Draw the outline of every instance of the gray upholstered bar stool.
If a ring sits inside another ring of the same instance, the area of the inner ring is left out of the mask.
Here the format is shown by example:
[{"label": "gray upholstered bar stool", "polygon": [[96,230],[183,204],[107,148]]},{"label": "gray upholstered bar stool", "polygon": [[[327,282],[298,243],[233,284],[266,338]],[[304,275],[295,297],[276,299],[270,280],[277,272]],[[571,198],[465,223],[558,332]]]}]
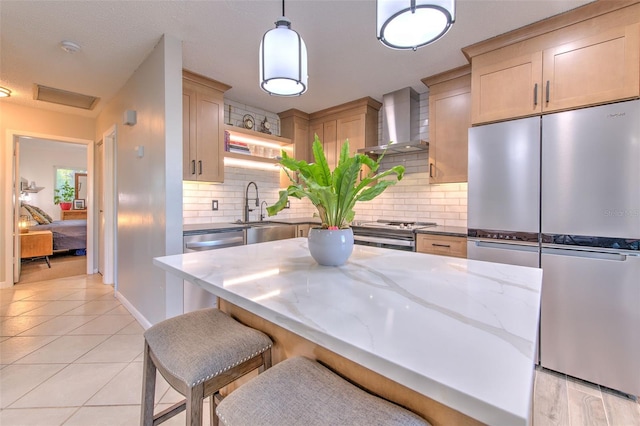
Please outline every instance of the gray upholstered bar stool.
[{"label": "gray upholstered bar stool", "polygon": [[[141,425],[148,426],[160,424],[186,409],[186,425],[191,426],[200,426],[202,423],[203,399],[218,393],[220,389],[244,375],[256,369],[263,371],[271,366],[271,339],[261,332],[241,324],[217,309],[202,309],[162,321],[144,332],[145,338]],[[176,391],[185,396],[185,400],[153,416],[156,375],[156,369]],[[215,413],[215,398],[211,398],[211,425],[218,425]]]},{"label": "gray upholstered bar stool", "polygon": [[282,361],[232,392],[218,405],[216,411],[221,422],[228,426],[292,426],[339,425],[362,426],[382,425],[386,426],[399,425],[424,426],[429,424],[426,420],[399,406],[364,391],[348,382],[318,363],[303,357],[296,357]]}]

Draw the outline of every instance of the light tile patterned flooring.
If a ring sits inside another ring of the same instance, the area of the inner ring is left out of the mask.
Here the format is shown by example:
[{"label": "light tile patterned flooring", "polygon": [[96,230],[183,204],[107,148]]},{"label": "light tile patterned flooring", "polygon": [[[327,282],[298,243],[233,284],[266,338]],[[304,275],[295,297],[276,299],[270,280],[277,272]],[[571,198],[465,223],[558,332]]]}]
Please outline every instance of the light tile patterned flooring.
[{"label": "light tile patterned flooring", "polygon": [[[143,329],[113,295],[113,287],[101,284],[100,275],[82,276],[15,285],[12,289],[0,289],[0,425],[5,426],[103,426],[131,426],[139,424],[142,376]],[[156,387],[157,410],[165,409],[183,398],[159,376]],[[181,413],[163,425],[185,425],[185,413]],[[208,401],[204,408],[208,414]]]},{"label": "light tile patterned flooring", "polygon": [[[16,285],[12,289],[0,289],[0,425],[5,426],[102,426],[133,426],[139,424],[142,372],[143,329],[113,295],[113,287],[102,285],[100,275],[82,276]],[[534,403],[534,426],[566,425],[640,426],[640,404],[594,386],[553,372],[537,370]],[[157,410],[165,408],[182,399],[159,375],[156,392]],[[165,425],[184,425],[185,417],[183,412]]]}]

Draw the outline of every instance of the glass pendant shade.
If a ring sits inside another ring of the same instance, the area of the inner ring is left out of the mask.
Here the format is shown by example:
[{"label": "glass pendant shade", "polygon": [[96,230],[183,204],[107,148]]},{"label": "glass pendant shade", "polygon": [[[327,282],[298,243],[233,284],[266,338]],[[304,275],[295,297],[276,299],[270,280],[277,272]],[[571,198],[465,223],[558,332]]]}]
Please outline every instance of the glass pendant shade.
[{"label": "glass pendant shade", "polygon": [[307,91],[307,50],[304,42],[297,32],[291,29],[291,23],[287,18],[281,17],[276,23],[276,28],[270,30],[265,33],[260,44],[259,66],[260,72],[260,87],[269,94],[283,96],[298,96]]},{"label": "glass pendant shade", "polygon": [[388,47],[396,49],[416,49],[431,43],[442,37],[451,27],[455,19],[455,0],[377,0],[377,38]]}]

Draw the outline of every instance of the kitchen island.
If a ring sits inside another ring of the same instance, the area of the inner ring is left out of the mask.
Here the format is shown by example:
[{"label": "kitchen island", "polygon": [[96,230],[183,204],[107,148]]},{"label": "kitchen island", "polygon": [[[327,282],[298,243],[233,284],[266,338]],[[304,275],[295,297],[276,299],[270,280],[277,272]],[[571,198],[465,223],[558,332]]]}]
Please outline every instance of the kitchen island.
[{"label": "kitchen island", "polygon": [[156,265],[217,295],[221,299],[221,308],[252,327],[262,329],[274,338],[274,362],[299,354],[317,359],[369,391],[396,402],[423,416],[434,425],[463,424],[525,425],[530,423],[542,272],[536,269],[356,245],[348,263],[340,267],[321,267],[310,257],[305,237],[153,259]]}]

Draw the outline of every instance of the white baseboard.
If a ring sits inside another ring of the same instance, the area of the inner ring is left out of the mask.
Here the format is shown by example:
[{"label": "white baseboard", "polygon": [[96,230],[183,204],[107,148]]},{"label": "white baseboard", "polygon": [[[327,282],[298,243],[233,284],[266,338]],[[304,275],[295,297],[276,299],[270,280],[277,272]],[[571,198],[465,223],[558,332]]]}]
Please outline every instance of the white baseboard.
[{"label": "white baseboard", "polygon": [[145,330],[146,330],[152,326],[152,324],[133,306],[121,293],[116,291],[115,296],[131,314],[140,324]]}]

